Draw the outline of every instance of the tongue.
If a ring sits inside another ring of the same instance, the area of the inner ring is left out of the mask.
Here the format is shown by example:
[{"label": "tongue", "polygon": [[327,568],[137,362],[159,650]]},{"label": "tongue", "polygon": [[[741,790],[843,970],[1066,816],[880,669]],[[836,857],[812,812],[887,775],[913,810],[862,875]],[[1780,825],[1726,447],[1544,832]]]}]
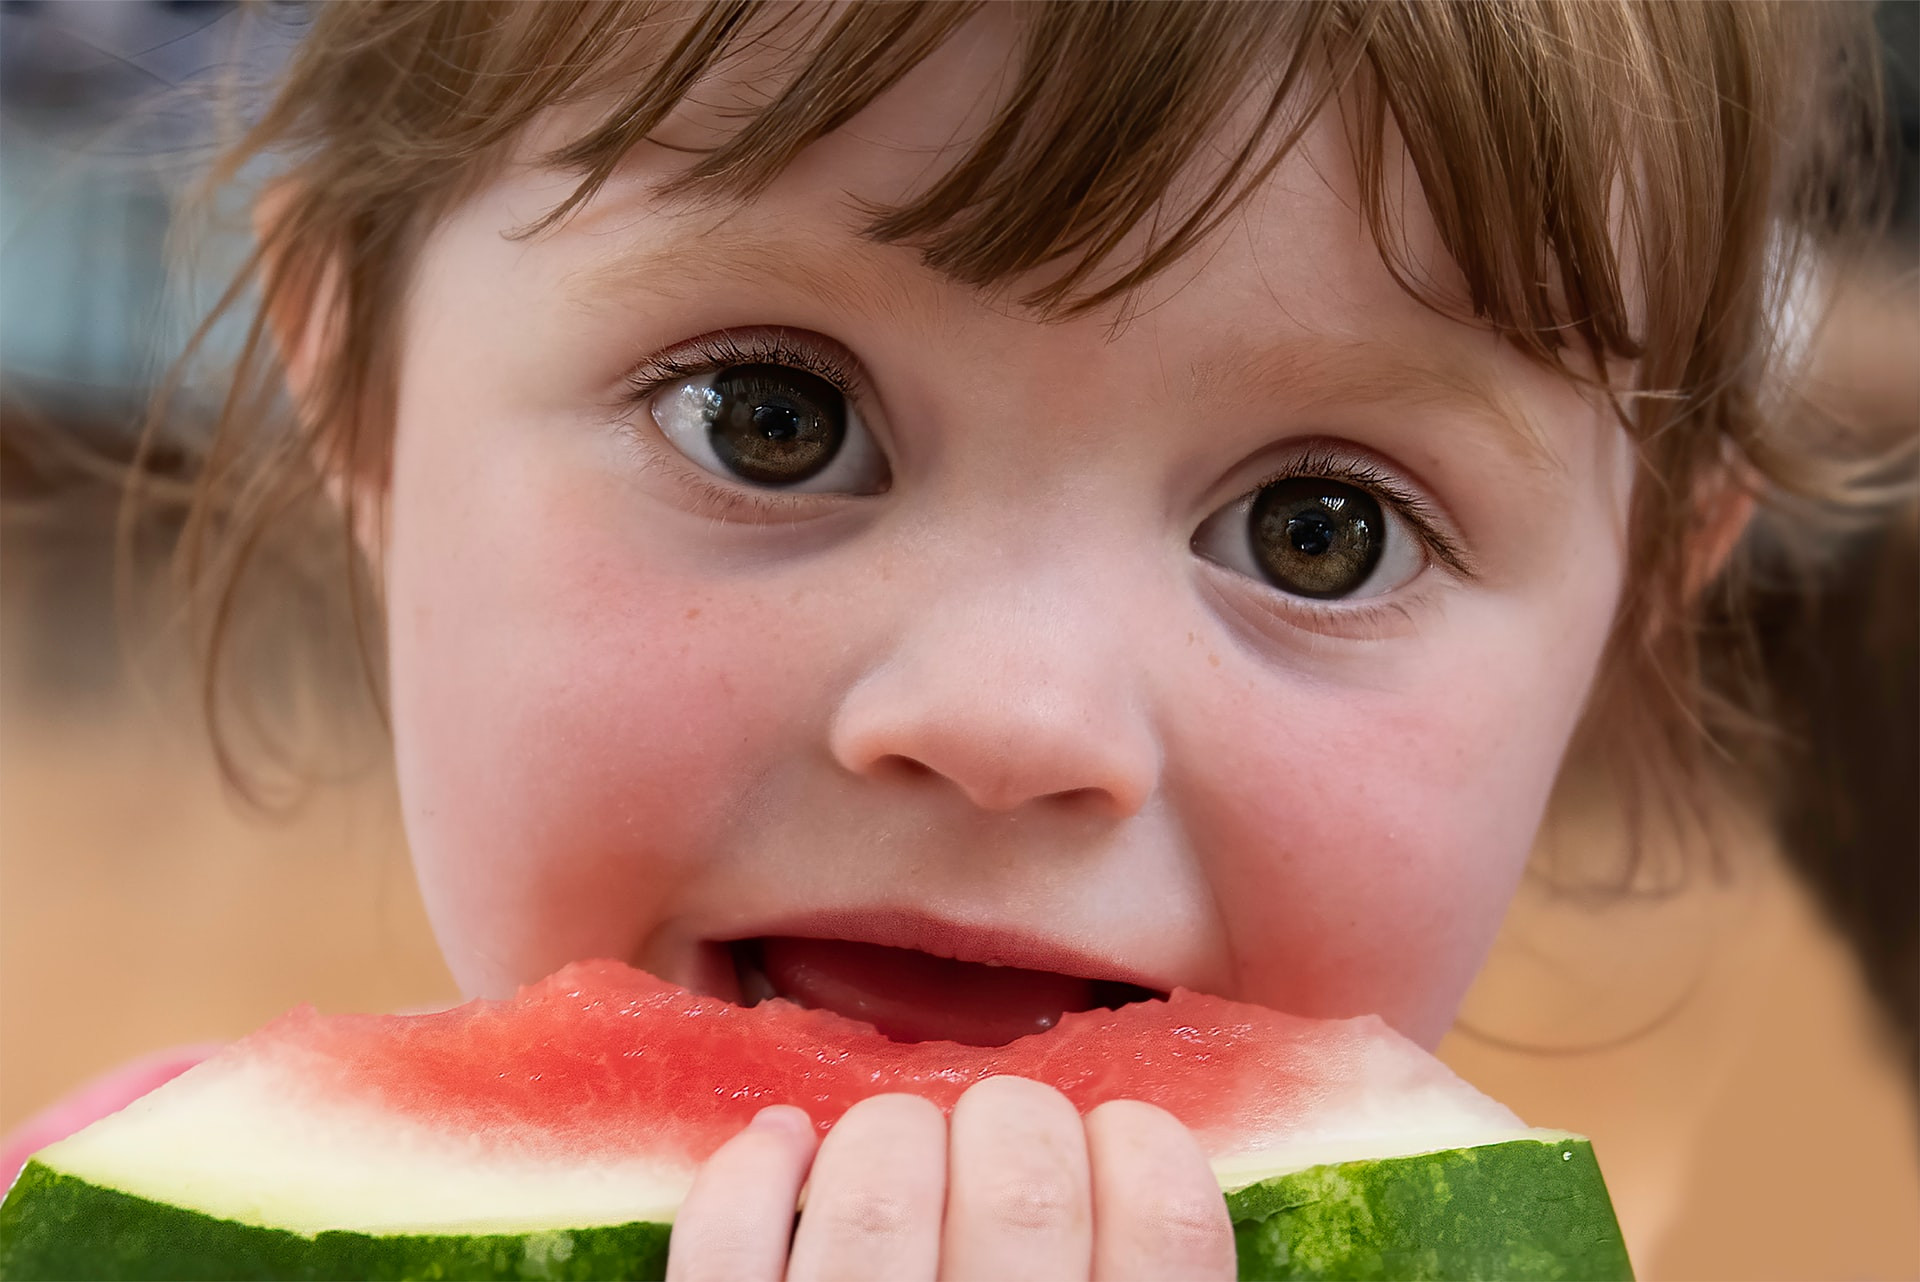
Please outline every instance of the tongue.
[{"label": "tongue", "polygon": [[948,1040],[972,1045],[997,1046],[1052,1027],[1063,1013],[1101,1005],[1094,981],[1054,973],[955,961],[920,952],[860,943],[799,938],[767,938],[760,941],[761,966],[775,993],[810,1008],[824,1008],[874,1025],[884,1035],[898,1041]]}]

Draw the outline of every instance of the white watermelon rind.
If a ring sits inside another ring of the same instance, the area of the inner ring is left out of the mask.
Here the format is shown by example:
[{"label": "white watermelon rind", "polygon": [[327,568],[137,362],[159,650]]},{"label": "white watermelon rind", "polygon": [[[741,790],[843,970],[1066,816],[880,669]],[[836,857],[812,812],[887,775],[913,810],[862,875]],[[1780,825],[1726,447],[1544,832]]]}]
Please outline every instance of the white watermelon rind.
[{"label": "white watermelon rind", "polygon": [[[1410,1156],[1315,1165],[1227,1192],[1243,1278],[1558,1279],[1631,1278],[1631,1270],[1601,1174],[1587,1140],[1539,1132],[1530,1137]],[[34,1279],[346,1279],[433,1278],[532,1279],[663,1278],[670,1224],[641,1223],[500,1233],[372,1234],[335,1230],[308,1235],[224,1219],[119,1192],[31,1161],[0,1208],[0,1282]]]}]

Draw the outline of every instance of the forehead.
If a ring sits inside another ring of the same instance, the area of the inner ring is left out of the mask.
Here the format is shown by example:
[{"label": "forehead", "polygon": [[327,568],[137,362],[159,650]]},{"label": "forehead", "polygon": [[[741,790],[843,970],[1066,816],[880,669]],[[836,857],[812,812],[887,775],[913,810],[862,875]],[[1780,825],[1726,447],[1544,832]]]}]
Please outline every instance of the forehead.
[{"label": "forehead", "polygon": [[[749,59],[699,87],[653,140],[636,146],[591,201],[534,238],[555,250],[559,289],[573,308],[589,313],[621,308],[636,297],[694,303],[722,288],[763,295],[775,288],[900,327],[932,329],[971,306],[1053,326],[1068,322],[1020,307],[1021,292],[1046,278],[1046,268],[984,289],[957,282],[911,247],[879,243],[867,233],[873,211],[913,201],[972,151],[1008,89],[1007,64],[1017,53],[1013,30],[1001,18],[971,24],[844,125],[806,147],[750,199],[675,192],[672,184],[696,157],[737,127],[760,69]],[[1564,396],[1562,382],[1477,326],[1448,319],[1410,293],[1383,260],[1359,211],[1358,175],[1335,113],[1323,112],[1247,201],[1193,251],[1144,284],[1083,318],[1113,342],[1177,335],[1161,377],[1202,402],[1226,389],[1307,388],[1323,400],[1459,406],[1500,429],[1503,446],[1535,464],[1554,466],[1556,455],[1514,393],[1527,386]],[[1384,175],[1401,208],[1400,247],[1433,293],[1465,312],[1467,291],[1427,211],[1403,149]],[[512,204],[501,225],[531,223],[569,191],[578,176],[541,163],[581,122],[555,113],[524,147],[505,189]],[[1120,264],[1145,252],[1156,227],[1131,227],[1115,248]],[[1197,186],[1219,165],[1225,147],[1201,148],[1191,173]],[[1230,138],[1251,122],[1235,118],[1221,132]]]}]

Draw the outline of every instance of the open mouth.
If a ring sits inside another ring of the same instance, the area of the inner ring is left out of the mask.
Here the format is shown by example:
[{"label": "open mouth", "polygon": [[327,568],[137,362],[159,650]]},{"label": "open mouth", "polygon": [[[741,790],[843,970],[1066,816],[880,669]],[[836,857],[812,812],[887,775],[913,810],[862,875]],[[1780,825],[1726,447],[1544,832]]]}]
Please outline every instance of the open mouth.
[{"label": "open mouth", "polygon": [[1101,1008],[1114,1009],[1132,1002],[1165,998],[1167,994],[1129,983],[946,958],[915,950],[839,940],[793,937],[766,937],[733,941],[729,946],[745,1006],[778,996],[808,1008],[825,1009],[867,1023],[894,1041],[948,1040],[976,1046],[997,1046],[1053,1027],[1064,1013]]}]

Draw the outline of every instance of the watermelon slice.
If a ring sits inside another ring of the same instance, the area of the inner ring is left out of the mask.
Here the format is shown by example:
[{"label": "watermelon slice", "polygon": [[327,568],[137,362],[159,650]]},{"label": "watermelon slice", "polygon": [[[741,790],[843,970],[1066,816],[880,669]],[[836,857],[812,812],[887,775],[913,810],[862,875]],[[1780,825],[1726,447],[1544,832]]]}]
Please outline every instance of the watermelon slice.
[{"label": "watermelon slice", "polygon": [[320,1016],[303,1006],[114,1115],[36,1155],[0,1207],[0,1278],[585,1278],[662,1276],[671,1222],[701,1160],[768,1103],[798,1104],[823,1131],[857,1099],[893,1090],[919,1093],[946,1107],[981,1077],[1012,1072],[1054,1084],[1084,1110],[1112,1097],[1142,1099],[1169,1109],[1194,1129],[1209,1153],[1234,1217],[1243,1277],[1616,1278],[1631,1272],[1591,1147],[1576,1135],[1530,1129],[1375,1018],[1313,1022],[1196,994],[1066,1015],[1052,1031],[997,1047],[892,1042],[859,1021],[774,1000],[749,1009],[689,993],[615,962],[573,964],[507,1002],[480,1002],[428,1016]]}]

